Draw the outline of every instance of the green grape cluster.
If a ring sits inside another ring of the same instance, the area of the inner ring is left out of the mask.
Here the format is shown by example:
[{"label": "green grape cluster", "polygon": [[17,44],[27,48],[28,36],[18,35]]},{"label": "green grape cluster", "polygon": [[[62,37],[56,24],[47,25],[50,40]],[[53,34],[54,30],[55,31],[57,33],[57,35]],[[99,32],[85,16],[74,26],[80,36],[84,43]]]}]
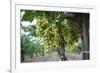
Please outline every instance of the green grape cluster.
[{"label": "green grape cluster", "polygon": [[62,29],[63,27],[62,31],[63,29],[62,35],[63,33],[64,38],[67,43],[67,47],[70,47],[74,45],[74,43],[78,41],[80,34],[79,36],[79,32],[76,26],[74,25],[76,25],[74,21],[73,20],[65,19],[62,24]]},{"label": "green grape cluster", "polygon": [[39,36],[43,36],[44,32],[43,32],[46,28],[47,30],[48,25],[49,26],[48,22],[45,18],[43,19],[38,20],[38,22],[36,26],[36,32]]},{"label": "green grape cluster", "polygon": [[58,27],[57,29],[56,24],[51,23],[50,24],[46,18],[41,19],[39,20],[37,25],[36,26],[36,32],[42,39],[43,37],[42,41],[45,49],[55,48],[58,44],[59,38]]}]

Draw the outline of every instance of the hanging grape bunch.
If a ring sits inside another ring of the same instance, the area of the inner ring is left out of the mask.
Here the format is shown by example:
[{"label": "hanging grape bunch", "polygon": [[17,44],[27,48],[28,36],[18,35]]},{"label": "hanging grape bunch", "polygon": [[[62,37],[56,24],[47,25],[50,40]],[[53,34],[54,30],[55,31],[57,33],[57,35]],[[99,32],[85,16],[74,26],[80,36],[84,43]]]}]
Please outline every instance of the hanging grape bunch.
[{"label": "hanging grape bunch", "polygon": [[74,43],[78,41],[80,36],[79,33],[79,31],[76,25],[77,25],[73,20],[65,19],[64,19],[61,25],[60,25],[62,29],[61,31],[65,41],[67,42],[67,47],[70,47],[74,45]]},{"label": "hanging grape bunch", "polygon": [[44,46],[44,48],[48,49],[51,48],[55,48],[57,45],[59,40],[59,36],[58,29],[56,26],[56,24],[51,23],[50,24],[46,18],[42,18],[44,19],[40,19],[37,24],[36,27],[36,31],[37,35],[38,35],[43,39],[42,42]]}]

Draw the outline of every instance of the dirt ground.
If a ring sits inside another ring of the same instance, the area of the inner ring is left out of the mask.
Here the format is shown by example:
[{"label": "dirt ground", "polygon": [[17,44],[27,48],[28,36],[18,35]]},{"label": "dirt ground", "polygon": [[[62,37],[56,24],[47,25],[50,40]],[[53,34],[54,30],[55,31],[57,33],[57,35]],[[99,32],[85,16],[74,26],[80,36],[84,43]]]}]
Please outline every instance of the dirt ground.
[{"label": "dirt ground", "polygon": [[[27,62],[44,62],[57,61],[61,61],[57,53],[55,52],[46,56],[40,56],[31,58],[29,57],[25,57],[25,59],[24,63]],[[82,60],[82,54],[81,53],[79,54],[66,53],[66,55],[68,59],[68,61],[73,60]]]}]

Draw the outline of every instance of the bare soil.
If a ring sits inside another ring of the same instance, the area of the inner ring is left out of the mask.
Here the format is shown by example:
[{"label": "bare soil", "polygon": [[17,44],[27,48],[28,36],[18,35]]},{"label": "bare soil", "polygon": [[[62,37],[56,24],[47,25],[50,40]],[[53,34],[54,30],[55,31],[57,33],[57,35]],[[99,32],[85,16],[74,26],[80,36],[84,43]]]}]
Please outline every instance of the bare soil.
[{"label": "bare soil", "polygon": [[[61,61],[57,53],[55,52],[53,53],[52,53],[48,55],[44,56],[40,56],[31,58],[27,56],[25,58],[24,63],[27,62],[44,62],[57,61]],[[78,54],[79,53],[75,54],[71,53],[66,53],[66,55],[68,59],[68,61],[75,60],[82,60],[82,53]]]}]

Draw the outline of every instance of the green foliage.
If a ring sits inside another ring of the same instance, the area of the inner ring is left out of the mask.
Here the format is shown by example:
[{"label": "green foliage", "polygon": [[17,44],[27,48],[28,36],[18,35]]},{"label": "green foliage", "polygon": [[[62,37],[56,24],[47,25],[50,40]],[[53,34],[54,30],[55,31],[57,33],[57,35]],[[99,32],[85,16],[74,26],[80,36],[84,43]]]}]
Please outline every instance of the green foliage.
[{"label": "green foliage", "polygon": [[31,10],[25,10],[25,13],[22,18],[22,21],[28,21],[32,22],[34,18],[33,11]]},{"label": "green foliage", "polygon": [[[39,53],[43,52],[41,53],[46,54],[53,50],[54,52],[55,48],[59,45],[60,38],[61,40],[60,36],[62,35],[64,38],[65,42],[65,46],[67,46],[67,50],[69,47],[69,51],[71,47],[75,46],[75,42],[76,44],[79,40],[80,36],[78,28],[75,26],[77,25],[74,20],[68,18],[67,15],[65,15],[66,12],[49,11],[41,11],[25,10],[21,10],[21,12],[24,11],[25,13],[22,17],[21,21],[27,21],[32,22],[35,18],[37,21],[36,25],[30,25],[26,27],[22,25],[21,28],[22,31],[23,29],[25,33],[29,32],[29,34],[27,35],[23,33],[20,34],[22,34],[21,37],[21,48],[23,48],[28,52],[26,53],[33,55],[31,54]],[[40,38],[39,40],[30,40],[33,38],[31,37]],[[73,49],[75,49],[74,47]]]},{"label": "green foliage", "polygon": [[44,51],[43,48],[44,50],[43,45],[40,44],[39,39],[38,40],[34,39],[36,40],[30,40],[30,38],[28,36],[24,35],[22,35],[21,38],[21,49],[24,49],[27,55],[31,55],[30,56],[34,54],[44,52]]},{"label": "green foliage", "polygon": [[21,37],[21,48],[25,48],[25,49],[29,48],[31,43],[30,42],[29,38],[27,36],[23,35]]}]

